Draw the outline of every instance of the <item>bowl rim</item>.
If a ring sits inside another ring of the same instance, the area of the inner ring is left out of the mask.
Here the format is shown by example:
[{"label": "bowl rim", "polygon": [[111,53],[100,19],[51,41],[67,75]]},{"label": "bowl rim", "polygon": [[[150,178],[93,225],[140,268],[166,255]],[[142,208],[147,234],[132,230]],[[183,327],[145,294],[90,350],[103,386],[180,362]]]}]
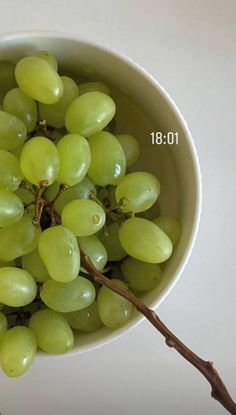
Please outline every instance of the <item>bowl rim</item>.
[{"label": "bowl rim", "polygon": [[[138,72],[156,89],[171,108],[175,116],[178,120],[185,136],[189,149],[191,155],[196,189],[195,194],[196,198],[195,209],[192,228],[185,250],[179,263],[175,271],[173,280],[170,283],[157,298],[148,306],[156,310],[170,293],[179,279],[183,272],[192,253],[199,228],[202,206],[202,178],[199,160],[195,144],[191,133],[187,123],[179,108],[171,96],[155,77],[144,67],[115,48],[100,44],[91,40],[88,40],[75,33],[50,30],[39,30],[28,30],[12,32],[7,32],[0,34],[0,40],[1,44],[7,41],[20,39],[35,38],[65,39],[69,41],[74,41],[89,47],[93,47],[106,53],[111,55],[115,58],[120,60],[124,64],[129,66],[133,70]],[[38,351],[36,358],[44,357],[51,358],[67,357],[73,355],[91,351],[103,346],[117,339],[136,327],[146,318],[139,313],[129,322],[117,329],[112,331],[103,339],[95,340],[91,344],[75,347],[64,355],[49,355],[43,352]]]}]

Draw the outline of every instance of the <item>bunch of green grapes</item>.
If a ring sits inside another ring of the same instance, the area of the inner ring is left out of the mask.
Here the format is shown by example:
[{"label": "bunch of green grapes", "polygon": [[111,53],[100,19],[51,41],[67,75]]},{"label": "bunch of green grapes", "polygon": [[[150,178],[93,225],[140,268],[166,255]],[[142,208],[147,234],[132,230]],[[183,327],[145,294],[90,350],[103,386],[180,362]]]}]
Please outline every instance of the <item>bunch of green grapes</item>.
[{"label": "bunch of green grapes", "polygon": [[0,361],[3,372],[9,376],[20,376],[31,366],[37,349],[53,354],[65,353],[73,348],[75,333],[88,332],[99,330],[104,326],[114,329],[127,322],[133,312],[131,303],[107,287],[98,285],[81,265],[81,251],[89,257],[94,267],[121,287],[132,290],[138,295],[155,287],[162,280],[162,271],[159,264],[168,260],[180,236],[180,226],[177,220],[171,217],[159,215],[158,204],[160,185],[158,178],[149,172],[139,171],[129,172],[127,168],[134,164],[139,156],[139,144],[133,136],[127,134],[113,135],[109,126],[115,115],[116,106],[107,86],[101,82],[89,82],[78,85],[72,77],[59,75],[57,59],[50,52],[40,51],[31,56],[24,57],[15,65],[5,61],[0,61],[0,95],[2,100],[0,111]]}]

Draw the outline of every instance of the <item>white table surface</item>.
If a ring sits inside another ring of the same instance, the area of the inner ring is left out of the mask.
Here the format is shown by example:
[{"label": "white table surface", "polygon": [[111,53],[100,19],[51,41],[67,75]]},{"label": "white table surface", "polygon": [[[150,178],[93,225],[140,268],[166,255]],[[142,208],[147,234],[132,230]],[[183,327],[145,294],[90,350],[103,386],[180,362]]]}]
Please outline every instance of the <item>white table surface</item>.
[{"label": "white table surface", "polygon": [[[200,230],[193,254],[178,284],[158,310],[161,317],[187,344],[204,357],[214,361],[236,399],[236,314],[235,219],[236,127],[236,0],[134,0],[0,0],[0,32],[33,29],[47,29],[74,32],[86,38],[115,48],[128,55],[148,69],[167,89],[181,109],[192,131],[199,154],[203,178],[204,199]],[[95,351],[77,356],[42,361],[38,359],[32,369],[24,377],[17,379],[8,379],[0,373],[0,415],[140,415],[144,413],[148,415],[184,415],[191,414],[218,415],[226,413],[219,405],[210,398],[210,388],[204,379],[174,351],[167,348],[161,336],[146,322],[118,340]]]}]

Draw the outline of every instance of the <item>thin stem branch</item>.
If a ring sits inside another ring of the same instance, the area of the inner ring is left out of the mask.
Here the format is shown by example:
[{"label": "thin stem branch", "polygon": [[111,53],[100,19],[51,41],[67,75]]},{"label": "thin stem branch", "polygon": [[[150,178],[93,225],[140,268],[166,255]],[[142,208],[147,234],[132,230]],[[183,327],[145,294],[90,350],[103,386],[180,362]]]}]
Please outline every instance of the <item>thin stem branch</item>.
[{"label": "thin stem branch", "polygon": [[40,226],[40,222],[43,210],[45,203],[44,198],[43,200],[42,195],[44,191],[47,186],[47,181],[42,181],[39,185],[37,189],[36,196],[35,209],[36,207],[35,214],[33,221],[33,224],[37,226]]},{"label": "thin stem branch", "polygon": [[236,415],[236,404],[231,397],[217,370],[213,367],[213,363],[209,361],[205,361],[192,351],[180,340],[171,332],[154,311],[145,306],[143,302],[131,292],[113,283],[110,279],[106,277],[97,270],[92,263],[89,257],[82,253],[81,254],[81,263],[84,269],[86,269],[96,282],[106,286],[112,290],[125,298],[132,303],[139,312],[144,315],[155,328],[164,336],[166,344],[174,349],[200,372],[207,380],[211,386],[211,396],[219,402],[227,411],[233,415]]}]

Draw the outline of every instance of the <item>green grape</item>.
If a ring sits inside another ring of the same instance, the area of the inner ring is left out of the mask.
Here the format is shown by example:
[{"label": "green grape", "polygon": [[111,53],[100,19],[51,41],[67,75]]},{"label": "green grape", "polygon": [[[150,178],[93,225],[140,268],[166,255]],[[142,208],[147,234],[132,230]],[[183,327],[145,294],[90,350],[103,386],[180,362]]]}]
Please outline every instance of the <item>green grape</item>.
[{"label": "green grape", "polygon": [[51,278],[59,282],[69,282],[76,278],[80,269],[80,252],[76,238],[70,230],[60,225],[45,230],[40,237],[38,247],[40,256],[46,267]]},{"label": "green grape", "polygon": [[119,223],[115,222],[105,227],[99,236],[99,238],[105,247],[107,251],[108,259],[110,261],[119,261],[128,255],[121,245],[119,238],[119,228],[120,230]]},{"label": "green grape", "polygon": [[69,132],[79,134],[85,137],[89,137],[94,134],[100,131],[107,126],[113,117],[115,113],[116,109],[114,101],[107,95],[97,91],[93,91],[82,95],[73,100],[69,106],[66,113],[65,122],[66,127]]},{"label": "green grape", "polygon": [[158,179],[153,175],[147,172],[135,172],[128,174],[122,178],[117,186],[116,191],[116,199],[119,204],[121,209],[125,212],[132,212],[136,213],[144,211],[150,208],[156,201],[160,193],[160,184]]},{"label": "green grape", "polygon": [[93,234],[99,231],[104,225],[106,217],[104,209],[96,202],[92,200],[80,199],[71,202],[66,205],[63,210],[61,216],[62,224],[73,232],[74,232],[76,236],[88,236]]},{"label": "green grape", "polygon": [[139,157],[140,151],[139,145],[137,140],[132,136],[127,134],[118,134],[120,135],[116,135],[116,136],[122,147],[124,151],[126,159],[126,163],[127,167],[128,167],[135,163]]},{"label": "green grape", "polygon": [[[8,322],[6,317],[1,311],[0,314],[0,342],[8,327]],[[3,304],[2,305],[3,307]]]},{"label": "green grape", "polygon": [[87,140],[81,136],[74,134],[68,134],[61,139],[57,145],[58,150],[60,158],[60,167],[57,179],[58,182],[71,186],[75,185],[81,182],[84,178],[90,166],[91,161],[90,148]]},{"label": "green grape", "polygon": [[153,220],[153,224],[154,223],[161,228],[170,239],[172,241],[173,247],[177,244],[180,238],[181,232],[181,227],[179,223],[174,217],[168,216],[160,216]]},{"label": "green grape", "polygon": [[56,103],[52,105],[39,104],[39,114],[41,120],[46,120],[49,125],[56,128],[61,128],[65,126],[65,117],[67,109],[69,105],[74,99],[78,97],[79,91],[77,84],[70,78],[66,76],[62,76],[61,78],[64,88],[64,92],[62,98]]},{"label": "green grape", "polygon": [[13,150],[11,150],[11,152],[19,161],[20,159],[22,150],[25,144],[25,141],[24,143],[20,145],[20,146]]},{"label": "green grape", "polygon": [[58,63],[56,57],[51,53],[47,51],[42,50],[40,51],[35,52],[32,56],[39,58],[45,61],[57,72],[58,70]]},{"label": "green grape", "polygon": [[[86,254],[91,260],[92,264],[99,270],[103,270],[107,262],[107,253],[106,249],[102,243],[95,235],[90,235],[92,236],[82,237],[78,238],[78,242],[80,247],[84,254]],[[86,271],[82,269],[85,273]]]},{"label": "green grape", "polygon": [[41,291],[40,292],[40,296],[43,301],[49,308],[59,312],[65,313],[80,310],[88,306],[93,303],[96,294],[94,286],[89,280],[83,277],[79,276],[71,282],[64,283],[58,282],[51,280],[45,282]]},{"label": "green grape", "polygon": [[5,227],[0,229],[0,260],[5,261],[10,261],[35,250],[38,244],[39,237],[41,232],[40,229],[36,228],[32,223],[31,217],[23,216],[23,218],[14,224]]},{"label": "green grape", "polygon": [[61,130],[54,129],[50,134],[50,137],[52,141],[53,141],[55,145],[56,144],[62,139],[60,138],[63,138],[66,133],[67,132],[65,132]]},{"label": "green grape", "polygon": [[91,180],[86,177],[80,183],[74,186],[72,186],[67,189],[59,195],[55,203],[55,210],[60,216],[62,212],[62,211],[67,204],[72,201],[78,199],[89,199],[91,194],[95,195],[96,197],[96,189],[94,185]]},{"label": "green grape", "polygon": [[122,225],[119,232],[119,236],[121,244],[125,251],[131,256],[144,262],[153,263],[160,263],[165,261],[171,256],[173,248],[171,241],[168,237],[158,226],[151,222],[145,219],[134,217],[136,218],[131,218],[125,221]]},{"label": "green grape", "polygon": [[92,304],[85,308],[74,312],[66,313],[65,316],[70,326],[74,329],[80,330],[86,332],[93,332],[99,330],[103,325],[103,324],[99,316],[98,310],[97,303],[95,300]]},{"label": "green grape", "polygon": [[127,257],[124,261],[121,266],[122,273],[125,281],[127,281],[132,290],[137,291],[147,291],[153,289],[160,281],[162,277],[162,272],[159,264],[148,263],[140,261],[131,257]]},{"label": "green grape", "polygon": [[11,62],[5,61],[0,61],[0,93],[4,95],[7,91],[16,86],[15,74],[15,70],[14,66]]},{"label": "green grape", "polygon": [[23,268],[29,272],[36,281],[40,283],[43,282],[47,281],[50,277],[49,277],[47,269],[42,260],[39,254],[38,249],[37,249],[32,252],[23,256],[22,257],[22,264]]},{"label": "green grape", "polygon": [[81,83],[77,86],[79,86],[79,93],[80,95],[84,94],[88,92],[96,91],[101,92],[107,95],[109,95],[110,92],[108,87],[107,86],[107,85],[102,82],[89,82],[87,83]]},{"label": "green grape", "polygon": [[19,186],[23,178],[23,177],[20,166],[19,160],[12,154],[4,150],[0,150],[0,189],[10,190],[11,191],[15,191]]},{"label": "green grape", "polygon": [[0,260],[0,267],[13,267],[15,266],[15,262],[14,260],[8,261],[4,261]]},{"label": "green grape", "polygon": [[36,352],[37,347],[35,338],[32,332],[29,328],[20,326],[9,329],[4,335],[0,344],[0,355],[1,365],[2,369],[7,376],[12,377],[17,377],[23,375],[29,368],[33,362]]},{"label": "green grape", "polygon": [[[133,308],[132,304],[127,300],[123,297],[116,293],[112,290],[105,286],[102,286],[98,294],[97,303],[100,318],[105,326],[109,328],[117,328],[122,325],[130,318]],[[127,285],[123,281],[114,279],[112,281],[119,287],[127,289]]]},{"label": "green grape", "polygon": [[21,200],[18,196],[11,192],[7,190],[0,190],[0,227],[3,227],[8,226],[17,222],[23,217],[24,211],[24,206]]},{"label": "green grape", "polygon": [[88,173],[89,177],[93,180],[93,182],[101,186],[105,186],[109,184],[117,184],[121,178],[125,174],[126,164],[125,155],[123,150],[119,142],[114,135],[103,131],[92,136],[89,141],[91,152],[91,165]]},{"label": "green grape", "polygon": [[22,201],[25,205],[31,204],[31,203],[35,201],[35,195],[30,190],[23,188],[19,187],[15,192],[15,193]]},{"label": "green grape", "polygon": [[32,302],[36,296],[37,292],[37,286],[32,276],[26,271],[19,268],[13,267],[2,267],[0,270],[0,301],[4,304],[13,307],[21,307]]},{"label": "green grape", "polygon": [[34,184],[38,186],[42,182],[47,182],[47,186],[51,184],[56,180],[59,170],[60,160],[58,151],[55,145],[48,139],[44,137],[39,136],[31,139],[26,143],[22,151],[20,162],[20,165],[23,173],[27,180]]},{"label": "green grape", "polygon": [[63,85],[62,81],[60,77],[54,69],[44,60],[40,58],[36,57],[27,57],[20,60],[17,64],[15,70],[15,75],[17,83],[21,90],[27,95],[41,103],[48,104],[54,104],[62,98],[63,94]]},{"label": "green grape", "polygon": [[38,114],[37,113],[37,106],[35,101],[31,98],[25,94],[18,88],[11,89],[5,96],[3,103],[3,109],[8,113],[12,114],[16,117],[21,120],[25,127],[28,133],[34,130],[36,126]]},{"label": "green grape", "polygon": [[11,151],[23,144],[26,138],[26,130],[25,126],[21,120],[14,115],[4,111],[0,111],[0,148],[3,150],[7,150]]},{"label": "green grape", "polygon": [[145,219],[152,220],[156,218],[156,217],[160,215],[160,207],[158,199],[148,210],[139,213],[135,216],[141,217]]},{"label": "green grape", "polygon": [[30,318],[29,323],[29,327],[33,332],[37,342],[37,346],[46,352],[52,354],[59,354],[64,353],[68,351],[73,348],[74,344],[74,338],[73,333],[67,321],[64,316],[57,312],[48,309],[44,309],[37,312]]},{"label": "green grape", "polygon": [[59,192],[60,188],[60,184],[56,181],[51,184],[51,185],[47,187],[43,193],[43,197],[46,201],[51,202],[54,200]]}]

